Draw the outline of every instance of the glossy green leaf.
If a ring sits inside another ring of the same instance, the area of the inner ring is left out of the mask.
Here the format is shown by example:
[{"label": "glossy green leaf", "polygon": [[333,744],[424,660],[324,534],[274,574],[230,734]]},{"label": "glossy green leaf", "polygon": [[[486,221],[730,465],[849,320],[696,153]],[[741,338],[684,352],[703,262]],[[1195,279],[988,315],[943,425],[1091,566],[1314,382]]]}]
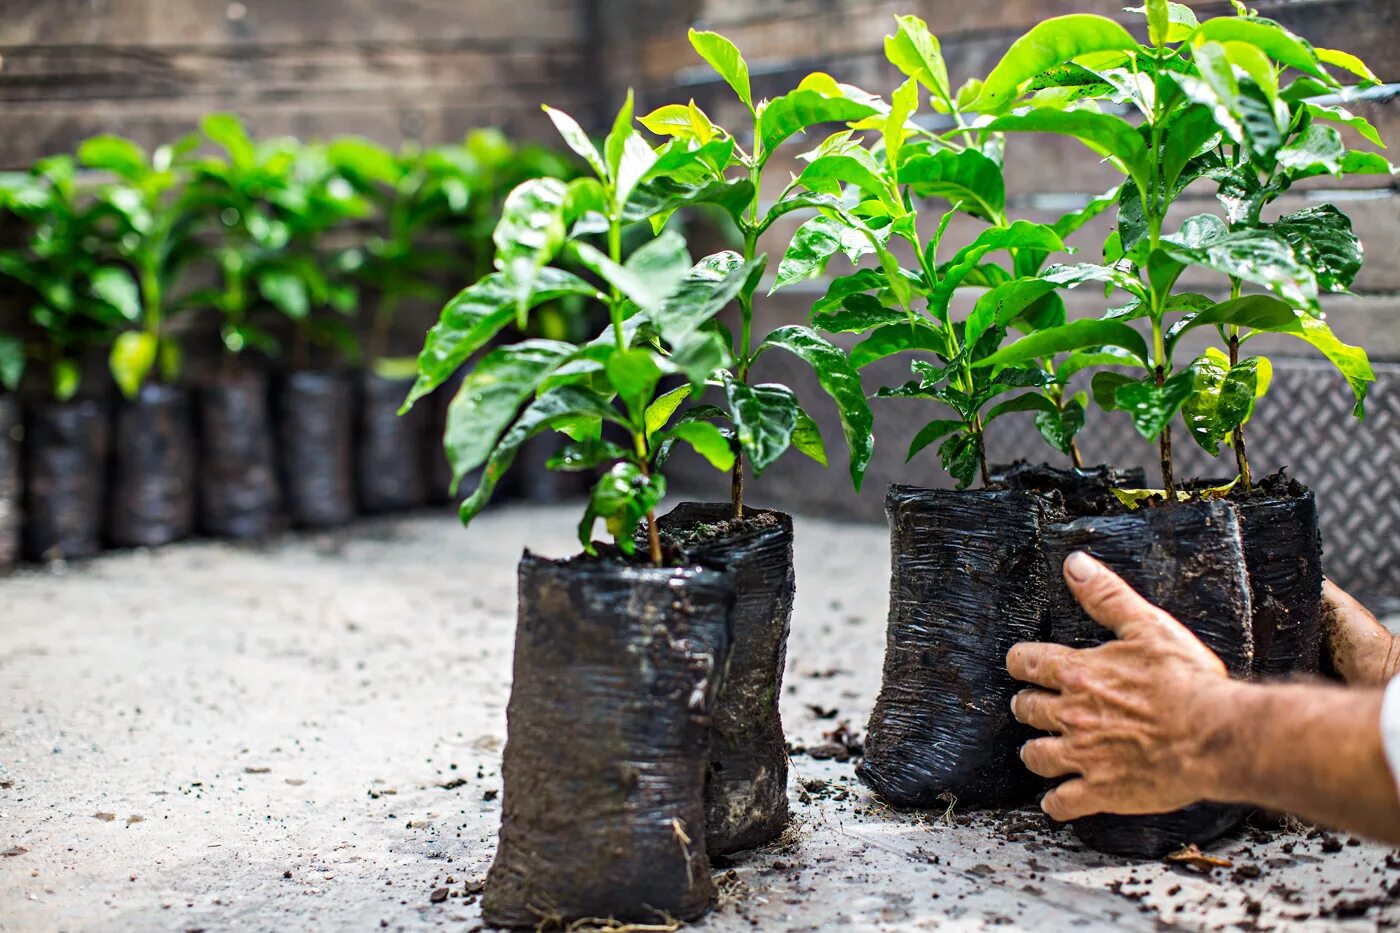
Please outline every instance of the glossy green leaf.
[{"label": "glossy green leaf", "polygon": [[634,420],[639,422],[643,421],[644,413],[651,402],[654,391],[663,374],[651,350],[639,347],[623,350],[618,350],[609,356],[605,364],[605,371],[612,387],[625,403]]},{"label": "glossy green leaf", "polygon": [[1141,362],[1129,351],[1114,347],[1092,347],[1070,352],[1055,370],[1055,381],[1064,385],[1075,375],[1084,370],[1104,366],[1124,366],[1133,367],[1140,366]]},{"label": "glossy green leaf", "polygon": [[665,432],[662,439],[673,438],[686,442],[690,446],[712,466],[719,471],[727,472],[733,469],[736,458],[728,437],[716,426],[706,421],[689,421],[679,424]]},{"label": "glossy green leaf", "polygon": [[109,353],[109,367],[117,387],[126,398],[134,398],[144,384],[156,360],[158,345],[157,336],[148,332],[128,331],[117,336]]},{"label": "glossy green leaf", "polygon": [[1074,439],[1084,426],[1086,414],[1084,397],[1082,393],[1066,401],[1063,408],[1036,412],[1034,424],[1044,440],[1054,449],[1067,456],[1071,454]]},{"label": "glossy green leaf", "polygon": [[1343,375],[1352,391],[1356,401],[1353,413],[1358,417],[1364,417],[1364,402],[1370,383],[1375,382],[1375,374],[1364,349],[1343,343],[1324,322],[1310,316],[1299,314],[1292,325],[1278,328],[1273,332],[1289,334],[1307,342],[1324,355]]},{"label": "glossy green leaf", "polygon": [[1125,8],[1125,12],[1142,13],[1149,18],[1150,36],[1153,44],[1159,46],[1181,42],[1189,38],[1199,23],[1195,13],[1185,5],[1164,0],[1154,0],[1145,6]]},{"label": "glossy green leaf", "polygon": [[1303,40],[1276,23],[1267,20],[1241,17],[1215,17],[1202,22],[1189,41],[1194,44],[1204,41],[1237,42],[1258,48],[1279,63],[1296,69],[1334,86],[1337,82],[1320,67],[1317,56],[1311,47]]},{"label": "glossy green leaf", "polygon": [[1169,357],[1179,339],[1188,331],[1205,325],[1232,325],[1247,329],[1268,331],[1291,326],[1298,315],[1292,305],[1276,297],[1261,295],[1250,295],[1221,302],[1203,311],[1186,315],[1171,326],[1166,335],[1166,347]]},{"label": "glossy green leaf", "polygon": [[1349,218],[1332,204],[1323,204],[1288,214],[1269,226],[1273,232],[1283,237],[1290,245],[1301,262],[1315,274],[1319,287],[1334,292],[1345,291],[1350,288],[1362,266],[1362,246],[1354,232]]},{"label": "glossy green leaf", "polygon": [[585,440],[568,443],[546,462],[546,468],[553,471],[576,472],[592,470],[601,465],[627,459],[630,455],[627,450],[609,441],[591,437]]},{"label": "glossy green leaf", "polygon": [[1094,320],[1077,320],[1058,327],[1025,336],[985,358],[974,362],[973,367],[1010,366],[1032,362],[1058,354],[1092,347],[1119,347],[1129,352],[1143,365],[1147,365],[1149,360],[1148,348],[1141,335],[1130,326],[1116,321]]},{"label": "glossy green leaf", "polygon": [[1128,413],[1137,431],[1147,440],[1156,440],[1193,392],[1196,374],[1188,368],[1166,379],[1162,386],[1158,386],[1152,377],[1122,384],[1116,389],[1115,400],[1117,409]]},{"label": "glossy green leaf", "polygon": [[113,266],[104,266],[92,272],[89,282],[92,292],[98,299],[107,303],[125,319],[132,322],[138,321],[142,314],[142,305],[140,293],[135,280],[125,268]]},{"label": "glossy green leaf", "polygon": [[686,384],[669,391],[660,396],[647,406],[644,416],[645,434],[649,442],[653,435],[666,425],[679,407],[692,393],[692,385]]},{"label": "glossy green leaf", "polygon": [[873,451],[873,418],[856,368],[842,351],[808,327],[790,325],[773,330],[758,348],[756,355],[772,348],[778,348],[796,355],[810,366],[823,389],[835,401],[850,455],[850,474],[858,492]]},{"label": "glossy green leaf", "polygon": [[865,103],[838,97],[827,97],[815,91],[799,89],[769,101],[762,110],[759,126],[764,154],[770,154],[791,137],[812,127],[828,123],[852,123],[876,114],[876,109]]},{"label": "glossy green leaf", "polygon": [[823,215],[818,215],[803,223],[797,230],[778,267],[775,283],[770,291],[770,295],[780,289],[821,275],[831,257],[841,250],[846,227],[839,220]]},{"label": "glossy green leaf", "polygon": [[828,461],[824,442],[818,425],[800,406],[797,410],[797,421],[791,437],[792,447],[822,466],[827,467]]},{"label": "glossy green leaf", "polygon": [[985,129],[998,132],[1048,132],[1074,137],[1097,153],[1113,162],[1119,169],[1144,188],[1151,175],[1147,147],[1134,126],[1120,117],[1085,110],[1071,111],[1039,110],[1017,115],[1003,116],[992,121]]},{"label": "glossy green leaf", "polygon": [[925,352],[932,353],[946,351],[948,346],[946,337],[923,319],[906,320],[900,323],[883,325],[876,328],[850,351],[849,360],[852,367],[858,370],[890,355],[905,352]]},{"label": "glossy green leaf", "polygon": [[1137,41],[1118,23],[1101,16],[1081,14],[1047,18],[1016,41],[983,82],[975,99],[966,109],[989,113],[1003,110],[1020,96],[1026,84],[1047,70],[1088,53],[1113,50],[1132,51],[1138,49]]},{"label": "glossy green leaf", "polygon": [[1367,141],[1381,148],[1386,148],[1384,141],[1372,123],[1363,117],[1358,116],[1339,106],[1329,106],[1307,101],[1303,106],[1303,110],[1314,120],[1326,121],[1349,127]]},{"label": "glossy green leaf", "polygon": [[1006,327],[1041,299],[1058,287],[1056,283],[1039,277],[1024,277],[1007,282],[988,290],[979,297],[965,324],[964,341],[968,346],[976,346],[983,333],[994,327]]},{"label": "glossy green leaf", "polygon": [[956,151],[944,149],[928,155],[915,156],[899,168],[899,181],[919,197],[936,197],[961,206],[960,210],[993,223],[1001,217],[1005,207],[1005,188],[1001,166],[975,149]]},{"label": "glossy green leaf", "polygon": [[691,265],[684,238],[674,231],[666,231],[660,237],[635,250],[621,266],[587,243],[574,243],[576,255],[583,265],[598,275],[648,314],[663,308],[665,301],[675,294],[687,278]]},{"label": "glossy green leaf", "polygon": [[544,106],[544,110],[569,148],[585,160],[601,180],[610,178],[606,162],[588,135],[574,118],[560,110]]},{"label": "glossy green leaf", "polygon": [[887,59],[906,76],[912,78],[937,97],[946,99],[952,95],[946,63],[942,55],[939,41],[929,30],[925,22],[917,16],[896,16],[897,32],[891,36],[886,36],[884,45]]},{"label": "glossy green leaf", "polygon": [[1051,413],[1058,414],[1058,409],[1052,401],[1044,395],[1036,393],[1027,393],[997,404],[990,409],[984,418],[984,424],[989,423],[1007,414],[1031,411],[1042,413]]},{"label": "glossy green leaf", "polygon": [[1284,237],[1269,230],[1247,229],[1229,232],[1222,221],[1209,215],[1199,215],[1183,225],[1183,235],[1162,238],[1161,252],[1178,262],[1200,265],[1239,279],[1266,287],[1285,300],[1314,309],[1317,307],[1318,283],[1314,273],[1299,260],[1292,247]]},{"label": "glossy green leaf", "polygon": [[[457,370],[471,355],[484,346],[515,318],[515,290],[507,275],[494,272],[460,292],[443,309],[438,323],[429,330],[418,360],[419,375],[401,410],[406,411],[414,402],[433,391]],[[574,274],[547,267],[538,275],[528,301],[530,307],[569,296],[595,296],[596,288]]]},{"label": "glossy green leaf", "polygon": [[674,347],[678,347],[735,300],[751,280],[761,274],[766,265],[766,256],[760,256],[746,263],[737,252],[724,251],[703,258],[689,270],[677,290],[649,315],[664,341]]},{"label": "glossy green leaf", "polygon": [[730,86],[742,102],[752,111],[754,107],[748,66],[736,46],[729,40],[715,32],[702,32],[691,29],[689,33],[690,42],[697,52]]},{"label": "glossy green leaf", "polygon": [[1182,416],[1193,439],[1212,456],[1218,456],[1221,443],[1252,414],[1257,396],[1262,367],[1268,368],[1267,362],[1252,357],[1231,366],[1225,355],[1214,349],[1191,364],[1195,374],[1194,391],[1182,408]]},{"label": "glossy green leaf", "polygon": [[569,185],[553,177],[527,180],[511,191],[506,198],[492,238],[496,248],[495,264],[497,269],[508,273],[516,294],[517,311],[523,316],[536,276],[556,256],[568,236],[563,213],[569,197]]},{"label": "glossy green leaf", "polygon": [[664,477],[658,474],[649,476],[634,463],[618,463],[597,481],[592,491],[578,530],[580,541],[586,553],[596,553],[592,540],[593,529],[597,519],[602,518],[608,531],[617,547],[627,556],[635,553],[634,535],[641,522],[664,496],[666,487]]},{"label": "glossy green leaf", "polygon": [[1278,150],[1276,156],[1279,168],[1290,175],[1301,178],[1324,174],[1341,175],[1346,149],[1340,134],[1335,128],[1314,123],[1300,135]]},{"label": "glossy green leaf", "polygon": [[456,483],[466,474],[485,463],[524,403],[533,396],[548,375],[576,351],[572,345],[556,341],[528,340],[517,344],[498,348],[485,355],[467,375],[449,407],[444,444]]},{"label": "glossy green leaf", "polygon": [[964,422],[957,420],[934,420],[925,425],[915,436],[912,440],[906,456],[906,463],[912,461],[915,456],[932,444],[955,432],[962,430],[965,426]]},{"label": "glossy green leaf", "polygon": [[712,203],[734,217],[740,216],[752,202],[753,188],[749,179],[729,180],[716,180],[695,184],[684,183],[663,177],[655,177],[637,185],[632,191],[624,208],[622,218],[624,222],[653,221],[654,230],[658,220],[663,221],[675,211],[685,207]]},{"label": "glossy green leaf", "polygon": [[964,489],[971,485],[978,473],[980,464],[979,452],[980,448],[979,438],[968,432],[959,432],[945,439],[939,450],[940,460],[944,468],[957,482],[957,489]]},{"label": "glossy green leaf", "polygon": [[867,153],[858,154],[848,153],[823,156],[809,163],[799,176],[796,184],[816,192],[836,196],[840,196],[842,185],[853,185],[868,196],[887,203],[892,200],[889,187],[882,177],[880,168]]},{"label": "glossy green leaf", "polygon": [[830,313],[813,315],[812,325],[828,333],[863,333],[878,327],[908,325],[908,313],[886,307],[870,295],[857,293],[846,297],[842,308]]},{"label": "glossy green leaf", "polygon": [[798,403],[795,396],[787,386],[772,384],[751,386],[734,379],[726,379],[725,385],[730,417],[735,427],[737,439],[753,474],[757,477],[780,456],[790,445],[797,422]]},{"label": "glossy green leaf", "polygon": [[1134,377],[1115,371],[1103,371],[1094,374],[1091,381],[1091,393],[1095,402],[1103,411],[1110,412],[1117,410],[1117,391],[1121,386],[1137,381]]},{"label": "glossy green leaf", "polygon": [[1374,86],[1382,83],[1375,73],[1359,58],[1353,54],[1338,50],[1316,47],[1311,49],[1321,63],[1339,68],[1357,77],[1361,78],[1364,86]]}]

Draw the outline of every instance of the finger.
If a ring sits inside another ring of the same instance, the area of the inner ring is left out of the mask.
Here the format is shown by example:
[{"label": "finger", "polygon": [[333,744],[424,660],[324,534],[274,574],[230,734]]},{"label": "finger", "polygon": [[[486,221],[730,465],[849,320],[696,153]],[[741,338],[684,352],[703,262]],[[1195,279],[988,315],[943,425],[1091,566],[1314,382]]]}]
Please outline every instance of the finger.
[{"label": "finger", "polygon": [[1014,679],[1050,689],[1060,689],[1061,682],[1060,673],[1063,665],[1071,661],[1076,650],[1061,645],[1027,642],[1014,645],[1008,653],[1006,661],[1007,670]]},{"label": "finger", "polygon": [[1019,692],[1012,698],[1011,708],[1014,716],[1017,720],[1036,729],[1048,732],[1061,733],[1065,731],[1056,707],[1061,695],[1050,691],[1039,689],[1027,689]]},{"label": "finger", "polygon": [[1041,808],[1051,819],[1061,822],[1071,821],[1100,812],[1101,808],[1094,805],[1093,797],[1088,784],[1083,778],[1075,778],[1059,785],[1047,793],[1041,800]]},{"label": "finger", "polygon": [[1051,737],[1035,739],[1027,742],[1020,749],[1020,757],[1027,768],[1032,772],[1042,777],[1053,778],[1079,773],[1079,766],[1071,760],[1071,752],[1068,742],[1062,738]]},{"label": "finger", "polygon": [[1380,624],[1374,614],[1358,601],[1328,579],[1323,580],[1323,604],[1327,612],[1338,622],[1356,620],[1379,628]]},{"label": "finger", "polygon": [[1089,615],[1096,621],[1122,638],[1128,638],[1147,629],[1158,627],[1165,621],[1178,625],[1172,618],[1138,594],[1114,572],[1084,552],[1076,551],[1064,561],[1063,573],[1070,590]]}]

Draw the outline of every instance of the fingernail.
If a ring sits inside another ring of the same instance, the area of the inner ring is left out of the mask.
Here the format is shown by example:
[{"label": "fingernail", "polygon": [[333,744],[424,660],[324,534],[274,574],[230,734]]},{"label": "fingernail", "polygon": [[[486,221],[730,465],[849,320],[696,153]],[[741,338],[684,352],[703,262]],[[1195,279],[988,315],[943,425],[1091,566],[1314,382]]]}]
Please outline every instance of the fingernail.
[{"label": "fingernail", "polygon": [[1069,555],[1064,564],[1065,572],[1076,582],[1086,582],[1093,576],[1097,568],[1095,561],[1087,554],[1081,551],[1076,551]]}]

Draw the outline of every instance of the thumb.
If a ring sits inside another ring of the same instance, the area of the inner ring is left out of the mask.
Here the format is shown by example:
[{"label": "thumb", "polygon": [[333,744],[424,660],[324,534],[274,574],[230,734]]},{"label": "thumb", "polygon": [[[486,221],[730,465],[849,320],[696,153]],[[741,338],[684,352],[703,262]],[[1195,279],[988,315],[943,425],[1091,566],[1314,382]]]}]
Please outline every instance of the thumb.
[{"label": "thumb", "polygon": [[1138,594],[1114,572],[1086,553],[1077,550],[1064,561],[1063,573],[1069,589],[1087,613],[1096,621],[1122,638],[1127,639],[1141,634],[1148,629],[1158,628],[1165,621],[1174,621],[1165,613]]}]

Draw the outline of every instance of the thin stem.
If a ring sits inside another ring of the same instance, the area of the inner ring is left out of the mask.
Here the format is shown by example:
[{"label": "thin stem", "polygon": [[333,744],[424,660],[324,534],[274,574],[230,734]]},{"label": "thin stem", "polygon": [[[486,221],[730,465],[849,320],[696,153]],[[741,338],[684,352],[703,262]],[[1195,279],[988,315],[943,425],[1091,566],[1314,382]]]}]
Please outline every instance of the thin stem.
[{"label": "thin stem", "polygon": [[1070,438],[1069,445],[1072,464],[1075,469],[1083,469],[1083,459],[1075,438]]},{"label": "thin stem", "polygon": [[[1246,493],[1252,489],[1252,479],[1250,466],[1248,460],[1244,427],[1242,423],[1233,429],[1233,442],[1240,481]],[[1232,369],[1239,361],[1239,348],[1240,344],[1239,329],[1238,325],[1231,325],[1228,344],[1229,350],[1229,360]]]}]

